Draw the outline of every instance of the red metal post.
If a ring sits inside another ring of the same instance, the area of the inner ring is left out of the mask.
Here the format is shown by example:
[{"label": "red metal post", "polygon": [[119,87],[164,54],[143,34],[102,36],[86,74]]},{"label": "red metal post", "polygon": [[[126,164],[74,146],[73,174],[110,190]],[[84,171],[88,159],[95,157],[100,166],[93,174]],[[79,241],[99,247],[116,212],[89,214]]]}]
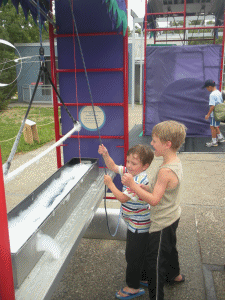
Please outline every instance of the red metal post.
[{"label": "red metal post", "polygon": [[186,38],[186,29],[185,31],[186,25],[186,0],[184,0],[184,20],[183,24],[184,32],[184,41]]},{"label": "red metal post", "polygon": [[[0,221],[1,225],[0,236],[0,271],[0,300],[15,300],[15,295],[13,277],[12,266],[10,246],[9,239],[7,212],[5,194],[3,173],[2,166],[1,164],[0,171]],[[0,162],[2,165],[1,152],[1,148],[0,151]]]},{"label": "red metal post", "polygon": [[144,90],[143,107],[143,135],[145,135],[145,124],[146,120],[145,116],[146,108],[146,55],[147,39],[147,0],[145,0],[145,18],[144,25],[145,23],[144,29],[145,27],[144,44]]},{"label": "red metal post", "polygon": [[[57,87],[56,68],[55,59],[55,55],[54,36],[54,30],[52,24],[49,23],[49,31],[50,49],[51,69],[51,73],[53,84]],[[55,138],[57,142],[59,139],[59,125],[58,108],[58,104],[57,95],[53,88],[52,90],[53,92],[53,105],[54,111],[55,131]],[[56,147],[57,165],[59,169],[62,165],[61,158],[61,152],[60,147]],[[52,0],[50,3],[50,10],[52,10]]]},{"label": "red metal post", "polygon": [[[128,113],[128,30],[127,28],[126,34],[123,38],[123,60],[124,58],[123,65],[123,70],[124,90],[124,164],[126,161],[127,153],[129,146],[129,132]],[[126,5],[128,11],[128,0],[126,0]],[[128,15],[127,18],[128,20]]]},{"label": "red metal post", "polygon": [[221,59],[221,63],[220,78],[220,83],[219,88],[221,92],[222,90],[223,77],[224,67],[224,56],[225,52],[224,54],[225,44],[225,7],[224,9],[224,17],[223,32],[222,50],[221,57],[222,55]]}]

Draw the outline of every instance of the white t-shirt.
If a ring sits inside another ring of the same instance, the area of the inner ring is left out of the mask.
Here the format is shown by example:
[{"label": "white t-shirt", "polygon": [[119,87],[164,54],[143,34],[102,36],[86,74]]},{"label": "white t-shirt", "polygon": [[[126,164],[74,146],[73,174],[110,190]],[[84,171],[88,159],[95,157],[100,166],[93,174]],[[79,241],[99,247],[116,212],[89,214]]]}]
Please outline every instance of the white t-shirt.
[{"label": "white t-shirt", "polygon": [[[216,106],[218,104],[223,103],[222,94],[219,90],[216,90],[212,92],[211,93],[209,97],[209,106]],[[213,117],[214,117],[214,113],[212,112],[210,116]]]}]

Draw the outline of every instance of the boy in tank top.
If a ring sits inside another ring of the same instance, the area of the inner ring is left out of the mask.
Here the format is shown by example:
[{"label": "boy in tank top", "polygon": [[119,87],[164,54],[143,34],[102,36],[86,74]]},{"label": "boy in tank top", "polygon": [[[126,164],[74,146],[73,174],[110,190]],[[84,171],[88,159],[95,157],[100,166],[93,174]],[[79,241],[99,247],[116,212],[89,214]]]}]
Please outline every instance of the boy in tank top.
[{"label": "boy in tank top", "polygon": [[[152,140],[151,144],[155,151],[154,153],[156,157],[163,156],[163,161],[151,183],[150,186],[145,186],[136,184],[130,174],[124,174],[122,178],[122,183],[127,186],[139,196],[144,201],[151,205],[151,222],[149,239],[147,247],[145,269],[142,274],[143,285],[148,286],[149,292],[149,296],[151,300],[164,300],[164,283],[174,284],[184,282],[185,278],[180,273],[178,254],[176,247],[176,233],[181,213],[180,201],[181,197],[182,166],[177,154],[178,150],[185,141],[186,133],[186,127],[182,124],[175,121],[165,121],[158,124],[153,128],[152,135]],[[146,279],[149,283],[145,283]]]}]

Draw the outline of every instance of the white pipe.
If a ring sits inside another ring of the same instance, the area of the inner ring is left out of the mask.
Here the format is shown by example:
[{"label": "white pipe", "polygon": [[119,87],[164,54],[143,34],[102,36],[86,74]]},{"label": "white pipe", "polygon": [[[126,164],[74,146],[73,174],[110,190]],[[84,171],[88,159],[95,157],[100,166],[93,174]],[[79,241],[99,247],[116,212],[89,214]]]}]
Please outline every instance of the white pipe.
[{"label": "white pipe", "polygon": [[19,174],[24,170],[35,162],[39,160],[48,153],[52,150],[58,146],[69,137],[71,136],[74,131],[79,131],[81,128],[81,126],[79,122],[77,122],[77,123],[70,131],[54,144],[44,151],[37,156],[32,159],[15,170],[11,172],[7,175],[4,178],[4,183],[6,184]]}]

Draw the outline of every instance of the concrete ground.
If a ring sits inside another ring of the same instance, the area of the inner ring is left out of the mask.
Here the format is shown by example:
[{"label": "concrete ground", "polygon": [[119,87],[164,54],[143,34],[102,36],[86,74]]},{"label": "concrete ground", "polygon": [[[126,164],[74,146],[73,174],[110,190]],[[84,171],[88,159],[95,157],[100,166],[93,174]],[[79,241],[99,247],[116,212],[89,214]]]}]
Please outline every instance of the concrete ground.
[{"label": "concrete ground", "polygon": [[[165,300],[225,300],[225,273],[224,269],[225,259],[225,177],[224,167],[225,159],[224,154],[206,154],[182,153],[178,156],[182,161],[184,172],[184,185],[182,205],[182,215],[178,230],[178,247],[181,271],[186,277],[186,282],[177,286],[165,287]],[[80,243],[52,297],[51,300],[65,300],[69,299],[80,300],[109,300],[115,298],[115,292],[125,285],[125,271],[126,267],[125,256],[125,241],[117,240],[110,240],[88,239],[83,238]],[[8,212],[57,170],[55,150],[53,150],[37,164],[28,169],[17,179],[5,186],[7,207]],[[39,149],[23,155],[16,155],[12,164],[11,171],[37,155],[50,145],[47,145]],[[135,104],[135,108],[129,107],[129,131],[134,125],[141,124],[142,107]],[[153,175],[162,160],[157,157],[148,170],[149,179]],[[111,200],[107,207],[119,208],[118,203]],[[149,299],[147,289],[146,294],[138,298],[142,300]]]}]

